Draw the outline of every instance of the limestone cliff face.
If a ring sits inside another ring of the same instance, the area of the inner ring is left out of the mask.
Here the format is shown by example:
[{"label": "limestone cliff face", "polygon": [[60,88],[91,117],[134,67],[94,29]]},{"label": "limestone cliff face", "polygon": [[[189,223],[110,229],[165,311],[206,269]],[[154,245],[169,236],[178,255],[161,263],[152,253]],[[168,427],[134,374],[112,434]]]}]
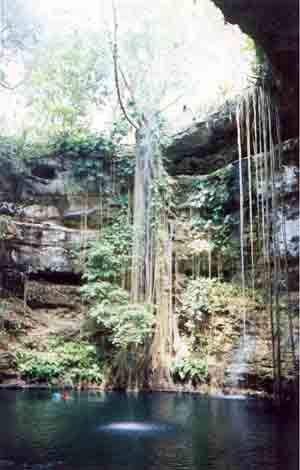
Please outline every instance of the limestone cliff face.
[{"label": "limestone cliff face", "polygon": [[276,85],[281,97],[281,115],[284,132],[284,139],[298,136],[298,127],[299,119],[298,108],[299,86],[299,1],[297,0],[212,0],[222,11],[226,21],[239,26],[241,30],[254,39],[263,49],[267,55],[273,67],[277,81]]},{"label": "limestone cliff face", "polygon": [[[40,344],[50,334],[74,337],[79,334],[84,313],[84,308],[78,290],[81,278],[82,267],[78,258],[74,253],[77,248],[98,237],[99,220],[103,223],[113,219],[115,203],[112,174],[105,174],[105,215],[99,193],[87,179],[82,179],[76,193],[70,190],[72,179],[72,161],[67,157],[55,156],[47,160],[38,160],[16,167],[8,165],[0,176],[3,191],[0,198],[0,226],[1,240],[0,279],[1,295],[8,304],[8,309],[2,318],[11,336],[9,342],[5,343],[0,339],[0,379],[6,383],[15,383],[17,379],[14,357],[10,352],[10,344],[21,324],[23,344]],[[178,214],[182,221],[176,228],[174,247],[180,266],[182,278],[178,278],[178,296],[192,267],[185,251],[191,239],[188,226],[183,222],[190,217],[189,197],[192,185],[198,179],[207,179],[207,174],[227,164],[236,165],[235,132],[234,120],[221,114],[213,116],[209,122],[196,125],[179,136],[167,151],[169,159],[169,169],[178,192]],[[213,327],[214,337],[210,367],[213,385],[270,387],[272,377],[270,331],[268,315],[260,316],[258,322],[249,316],[247,325],[248,351],[243,348],[241,312],[238,308],[233,312],[215,316],[213,325],[206,326],[203,334],[210,337]],[[299,245],[299,177],[298,158],[299,144],[297,140],[288,140],[284,145],[285,190],[284,199],[287,209],[287,234],[290,268],[290,283],[297,290]],[[234,196],[231,209],[232,213],[239,211],[238,184],[238,172],[236,172]],[[288,343],[285,357],[286,369],[290,374],[290,360]],[[191,158],[196,169],[192,175]],[[287,326],[284,335],[288,338]],[[218,267],[213,266],[214,274]],[[24,308],[24,296],[27,302]]]},{"label": "limestone cliff face", "polygon": [[[0,193],[0,215],[1,255],[0,266],[3,286],[11,279],[19,279],[18,284],[22,282],[22,276],[39,276],[43,278],[71,282],[80,282],[81,266],[75,253],[78,248],[98,237],[99,224],[111,219],[117,206],[111,175],[107,174],[102,196],[86,179],[82,179],[76,193],[70,191],[72,176],[71,160],[60,156],[55,156],[42,162],[38,160],[27,165],[23,163],[18,168],[6,167],[0,176],[0,182],[7,191]],[[212,116],[210,121],[196,125],[182,133],[166,151],[168,159],[168,170],[172,174],[178,190],[184,196],[177,200],[183,210],[191,210],[186,204],[194,180],[204,179],[215,170],[230,164],[237,168],[235,135],[235,125],[232,119],[221,114]],[[298,159],[299,143],[297,139],[290,139],[283,144],[284,182],[284,202],[287,212],[286,224],[288,248],[292,270],[291,281],[296,287],[298,278],[294,275],[297,270],[297,258],[299,254],[299,174]],[[236,171],[231,212],[239,214],[239,192],[238,171]]]},{"label": "limestone cliff face", "polygon": [[[15,383],[18,378],[15,369],[15,357],[9,350],[15,340],[34,346],[43,342],[48,334],[58,334],[67,337],[78,337],[84,310],[78,289],[81,277],[82,267],[74,252],[77,248],[98,237],[99,220],[112,219],[116,202],[112,196],[114,181],[111,173],[105,173],[102,191],[105,196],[106,210],[105,215],[99,196],[99,184],[87,178],[80,178],[75,192],[73,186],[73,169],[74,161],[70,155],[57,155],[50,159],[40,159],[29,162],[19,162],[7,159],[1,163],[0,184],[0,293],[6,304],[6,310],[1,315],[1,326],[9,333],[6,338],[0,337],[0,382]],[[226,21],[238,25],[264,49],[273,67],[275,74],[275,84],[281,100],[280,110],[283,130],[285,182],[283,198],[287,212],[287,221],[286,225],[290,271],[290,284],[296,293],[298,288],[299,270],[299,153],[298,130],[299,30],[299,0],[212,0],[222,10]],[[182,212],[191,210],[186,204],[192,178],[202,177],[237,160],[236,129],[234,110],[225,108],[205,122],[198,123],[176,136],[171,146],[165,149],[169,172],[174,178],[183,195],[181,202]],[[270,337],[267,318],[260,316],[255,335],[253,318],[247,318],[248,350],[244,349],[241,340],[241,316],[238,312],[218,316],[214,321],[214,363],[210,364],[212,373],[218,383],[233,385],[240,381],[257,381],[263,386],[272,376]],[[174,246],[184,258],[189,235],[188,230],[183,226],[177,228]],[[238,211],[238,185],[236,196],[231,212]],[[287,365],[291,362],[287,352],[283,359]],[[183,271],[191,268],[183,262]],[[208,333],[211,337],[212,325],[208,325]],[[92,158],[101,159],[101,155],[96,154]],[[20,328],[24,335],[18,339]],[[297,295],[293,300],[296,306],[298,300]],[[283,338],[289,338],[286,330]],[[182,277],[184,285],[184,271]]]},{"label": "limestone cliff face", "polygon": [[228,105],[212,115],[205,121],[197,123],[177,134],[174,138],[172,143],[165,151],[169,173],[173,175],[205,175],[210,173],[215,170],[219,169],[238,159],[237,142],[237,134],[235,110],[235,106]]},{"label": "limestone cliff face", "polygon": [[[22,276],[29,276],[37,275],[55,279],[69,278],[70,281],[79,281],[82,270],[74,253],[79,246],[95,239],[98,233],[97,229],[99,225],[99,192],[95,194],[95,187],[87,178],[80,181],[74,194],[71,184],[73,184],[72,160],[66,156],[57,155],[47,159],[39,159],[29,162],[4,162],[0,178],[1,191],[0,196],[0,202],[1,262],[2,282],[5,283],[13,271],[22,284]],[[105,189],[108,193],[111,183],[108,175]]]}]

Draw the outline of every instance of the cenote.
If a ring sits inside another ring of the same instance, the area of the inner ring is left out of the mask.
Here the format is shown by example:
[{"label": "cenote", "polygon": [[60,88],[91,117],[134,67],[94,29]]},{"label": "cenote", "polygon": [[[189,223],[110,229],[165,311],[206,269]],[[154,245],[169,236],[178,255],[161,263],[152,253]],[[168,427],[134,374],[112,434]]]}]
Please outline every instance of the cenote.
[{"label": "cenote", "polygon": [[272,470],[297,470],[297,424],[292,417],[282,420],[278,414],[271,413],[266,405],[255,400],[225,400],[221,398],[203,398],[196,395],[172,393],[120,393],[116,392],[100,393],[91,392],[73,393],[67,402],[53,400],[50,392],[41,390],[29,391],[0,391],[1,432],[0,437],[0,468],[4,470],[39,469],[72,470],[150,470],[154,469],[169,470],[214,470],[218,469],[243,470]]},{"label": "cenote", "polygon": [[298,131],[299,47],[298,0],[0,0],[0,470],[297,470],[298,462],[299,347],[300,343],[299,312],[299,138]]}]

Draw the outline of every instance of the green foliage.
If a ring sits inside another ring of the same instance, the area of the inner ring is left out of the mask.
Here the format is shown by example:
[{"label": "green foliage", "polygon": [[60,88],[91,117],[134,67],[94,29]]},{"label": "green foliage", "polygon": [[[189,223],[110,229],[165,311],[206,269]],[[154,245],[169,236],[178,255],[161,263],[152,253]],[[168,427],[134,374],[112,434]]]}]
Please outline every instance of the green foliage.
[{"label": "green foliage", "polygon": [[109,93],[106,80],[109,73],[107,58],[101,47],[99,39],[90,35],[80,36],[75,33],[67,36],[62,43],[55,41],[49,43],[33,72],[31,78],[31,92],[34,97],[33,104],[33,113],[39,121],[35,123],[35,131],[47,136],[71,133],[79,129],[88,128],[93,105],[97,104],[97,97],[100,93],[104,98]]},{"label": "green foliage", "polygon": [[25,68],[32,64],[32,54],[34,47],[37,43],[40,30],[40,26],[36,16],[33,12],[34,8],[30,1],[24,2],[17,0],[11,0],[8,2],[1,1],[2,16],[1,19],[1,36],[0,79],[0,86],[3,90],[8,89],[14,89],[16,86],[16,77],[11,72],[11,67],[16,67],[16,64]]},{"label": "green foliage", "polygon": [[30,139],[26,133],[22,133],[24,134],[20,136],[0,136],[0,160],[5,161],[9,161],[14,164],[18,164],[22,160],[28,160],[39,157],[49,155],[51,152],[51,146],[49,143],[35,142]]},{"label": "green foliage", "polygon": [[70,154],[75,157],[88,157],[91,153],[96,152],[108,156],[114,151],[116,147],[111,139],[103,134],[99,134],[87,132],[81,130],[68,134],[63,135],[63,134],[55,136],[50,140],[52,146],[55,153]]},{"label": "green foliage", "polygon": [[113,140],[103,134],[95,134],[81,130],[68,134],[61,134],[53,136],[46,140],[33,140],[26,132],[21,136],[0,136],[0,159],[5,160],[28,160],[40,157],[50,157],[57,154],[69,156],[74,159],[74,175],[79,178],[92,174],[95,170],[99,171],[102,170],[103,160],[111,159],[113,153],[117,148]]},{"label": "green foliage", "polygon": [[31,380],[50,382],[58,378],[62,371],[61,367],[59,366],[59,362],[56,357],[47,353],[27,352],[19,352],[17,355],[17,366],[20,373],[23,378]]},{"label": "green foliage", "polygon": [[109,138],[114,144],[114,162],[116,174],[120,181],[124,178],[133,177],[134,173],[135,165],[135,159],[134,155],[127,153],[121,145],[122,139],[128,134],[129,130],[129,123],[123,116],[122,118],[115,120],[112,127]]},{"label": "green foliage", "polygon": [[97,304],[106,305],[127,305],[129,301],[129,296],[128,292],[116,285],[109,282],[102,281],[98,280],[97,282],[93,282],[85,284],[81,289],[81,292],[84,298],[87,300],[97,301]]},{"label": "green foliage", "polygon": [[106,333],[110,341],[115,347],[125,349],[132,345],[142,345],[152,332],[154,317],[152,307],[148,305],[130,305],[129,293],[119,286],[126,272],[130,272],[130,260],[132,241],[132,227],[128,222],[126,207],[128,200],[122,199],[118,201],[124,207],[114,219],[113,223],[103,228],[101,232],[101,239],[90,246],[88,253],[84,278],[86,283],[81,289],[83,298],[93,303],[89,311],[89,318],[92,319],[97,329]]},{"label": "green foliage", "polygon": [[183,294],[182,298],[182,302],[180,310],[180,316],[184,321],[184,326],[189,332],[194,333],[201,323],[205,317],[211,313],[211,306],[209,302],[209,286],[211,281],[205,278],[201,278],[199,279],[190,281],[188,284],[186,289]]},{"label": "green foliage", "polygon": [[101,239],[91,244],[88,253],[84,278],[88,282],[93,282],[99,280],[114,282],[120,282],[121,278],[125,271],[129,269],[131,245],[132,245],[132,228],[128,222],[127,215],[121,210],[119,214],[111,225],[105,227],[101,232]]},{"label": "green foliage", "polygon": [[17,353],[17,367],[23,378],[29,380],[33,381],[53,383],[58,381],[75,385],[80,382],[85,381],[91,383],[99,384],[103,381],[102,367],[101,367],[95,346],[85,342],[67,342],[65,343],[54,340],[47,343],[47,351],[42,352],[34,350],[19,350]]},{"label": "green foliage", "polygon": [[[20,165],[19,171],[29,171],[30,167],[30,160],[34,160],[38,158],[50,159],[59,155],[72,161],[71,170],[71,179],[68,179],[65,184],[67,193],[80,191],[82,180],[86,181],[88,186],[91,182],[92,191],[96,191],[104,181],[104,175],[109,173],[109,169],[113,164],[115,173],[120,183],[126,177],[126,185],[128,177],[132,177],[134,173],[134,157],[120,152],[118,130],[110,135],[88,132],[84,130],[75,130],[71,133],[54,135],[46,140],[32,140],[29,135],[25,133],[21,137],[13,136],[4,136],[0,137],[0,161],[7,162],[16,167]],[[29,162],[29,165],[24,165],[23,161]]]},{"label": "green foliage", "polygon": [[110,139],[118,144],[120,144],[120,143],[125,136],[127,136],[128,132],[129,132],[130,126],[127,120],[123,116],[118,119],[113,120],[112,128],[110,134]]},{"label": "green foliage", "polygon": [[[121,293],[122,289],[117,290],[113,285],[108,297],[110,300],[105,300],[96,303],[89,313],[90,317],[95,320],[99,327],[110,333],[110,340],[113,345],[122,349],[126,349],[132,345],[138,346],[144,344],[147,338],[151,335],[153,330],[154,318],[152,306],[148,305],[135,305],[128,303],[123,303],[126,297],[126,290]],[[113,295],[116,291],[116,297]]]},{"label": "green foliage", "polygon": [[174,363],[171,368],[171,373],[175,381],[176,380],[185,381],[192,380],[193,383],[198,383],[207,380],[208,376],[208,371],[207,360],[203,359],[188,357],[189,358],[184,358]]},{"label": "green foliage", "polygon": [[110,138],[103,134],[95,134],[82,131],[75,131],[71,134],[54,136],[49,143],[53,155],[60,155],[72,157],[72,171],[74,179],[74,182],[81,182],[83,179],[89,182],[100,182],[103,177],[104,170],[106,162],[111,160],[116,149],[114,142]]},{"label": "green foliage", "polygon": [[80,181],[83,178],[89,180],[100,181],[104,174],[107,170],[108,164],[114,164],[116,175],[119,179],[132,177],[134,173],[135,159],[121,150],[120,142],[125,135],[127,135],[128,127],[123,119],[114,123],[113,131],[109,135],[96,133],[92,133],[81,130],[65,135],[64,134],[56,136],[50,141],[53,153],[72,156],[73,160],[72,170],[76,181]]},{"label": "green foliage", "polygon": [[187,201],[187,205],[192,208],[197,210],[198,213],[192,217],[192,228],[205,234],[215,248],[224,248],[229,242],[233,227],[236,222],[234,218],[230,213],[230,205],[233,195],[233,168],[231,165],[223,169],[216,171],[213,175],[208,178],[194,181],[192,187],[192,193]]},{"label": "green foliage", "polygon": [[135,160],[134,156],[130,156],[122,154],[117,154],[115,158],[116,170],[116,174],[120,179],[125,178],[129,178],[134,176],[135,166]]},{"label": "green foliage", "polygon": [[100,330],[109,336],[110,343],[119,348],[125,349],[131,345],[139,345],[144,343],[147,338],[151,335],[154,322],[154,317],[152,307],[148,305],[133,305],[129,303],[129,296],[128,292],[118,286],[118,285],[103,281],[88,283],[82,287],[82,293],[85,299],[92,301],[93,305],[89,311],[89,318],[93,320],[96,325],[96,329]]},{"label": "green foliage", "polygon": [[6,313],[9,307],[9,306],[8,302],[2,300],[0,304],[0,315],[2,315]]},{"label": "green foliage", "polygon": [[221,313],[229,313],[236,310],[239,311],[242,306],[248,310],[257,308],[263,303],[259,293],[255,291],[255,300],[251,299],[251,292],[246,291],[246,297],[243,297],[242,288],[232,283],[223,282],[217,279],[199,278],[195,280],[190,280],[182,296],[180,308],[178,312],[184,330],[195,337],[199,334],[202,325],[209,315]]}]

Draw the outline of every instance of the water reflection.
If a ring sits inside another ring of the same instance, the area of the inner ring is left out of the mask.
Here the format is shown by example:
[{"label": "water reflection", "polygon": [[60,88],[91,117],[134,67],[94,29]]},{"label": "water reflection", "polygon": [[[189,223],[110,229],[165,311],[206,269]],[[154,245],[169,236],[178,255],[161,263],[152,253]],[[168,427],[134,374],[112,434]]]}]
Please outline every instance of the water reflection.
[{"label": "water reflection", "polygon": [[154,433],[171,432],[176,429],[172,426],[167,424],[163,424],[142,422],[118,422],[109,424],[105,425],[102,425],[97,428],[98,431],[107,432],[126,432],[137,433],[135,432],[142,433]]},{"label": "water reflection", "polygon": [[[17,392],[0,391],[0,469],[15,470],[51,468],[55,470],[221,470],[294,470],[298,469],[298,429],[296,420],[286,415],[282,418],[268,412],[254,400],[241,400],[205,399],[197,396],[182,394],[165,394],[73,393],[70,401],[53,401],[52,394],[46,391],[38,392],[33,391]],[[282,438],[288,434],[288,441]]]}]

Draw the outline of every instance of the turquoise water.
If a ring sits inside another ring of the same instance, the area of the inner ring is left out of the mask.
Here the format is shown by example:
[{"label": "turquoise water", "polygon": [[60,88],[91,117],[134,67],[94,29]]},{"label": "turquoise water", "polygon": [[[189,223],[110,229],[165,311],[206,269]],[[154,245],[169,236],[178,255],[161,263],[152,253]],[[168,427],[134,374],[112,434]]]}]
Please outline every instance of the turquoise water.
[{"label": "turquoise water", "polygon": [[10,470],[39,469],[68,470],[241,470],[298,470],[298,441],[297,422],[293,416],[279,416],[271,412],[270,408],[253,400],[205,398],[195,395],[163,393],[140,394],[128,393],[71,393],[68,401],[61,400],[48,391],[8,391],[0,390],[0,469]]}]

